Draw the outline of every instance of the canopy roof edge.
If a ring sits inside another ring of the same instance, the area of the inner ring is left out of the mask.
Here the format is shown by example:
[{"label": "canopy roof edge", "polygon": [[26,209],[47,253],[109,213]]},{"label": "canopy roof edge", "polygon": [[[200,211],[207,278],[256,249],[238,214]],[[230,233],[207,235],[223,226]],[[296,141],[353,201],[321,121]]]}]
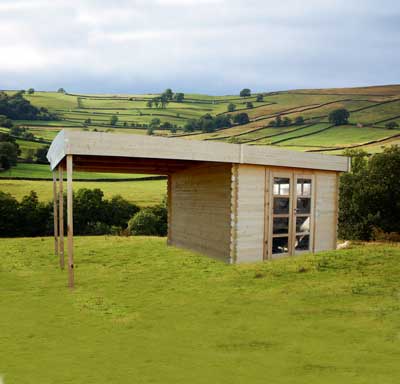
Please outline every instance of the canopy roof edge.
[{"label": "canopy roof edge", "polygon": [[300,152],[267,146],[253,146],[241,144],[233,144],[205,141],[189,140],[176,138],[152,137],[141,135],[78,131],[69,129],[60,132],[52,142],[47,155],[52,171],[56,168],[66,155],[123,157],[157,159],[186,160],[273,166],[291,167],[335,171],[349,171],[348,157],[321,154]]}]

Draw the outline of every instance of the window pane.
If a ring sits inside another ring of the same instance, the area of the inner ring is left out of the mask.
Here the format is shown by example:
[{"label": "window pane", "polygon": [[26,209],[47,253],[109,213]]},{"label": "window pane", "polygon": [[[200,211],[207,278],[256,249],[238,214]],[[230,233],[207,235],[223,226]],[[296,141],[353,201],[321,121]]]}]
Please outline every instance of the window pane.
[{"label": "window pane", "polygon": [[273,254],[286,253],[288,252],[288,237],[280,237],[276,238],[273,238],[272,245],[272,252]]},{"label": "window pane", "polygon": [[310,217],[296,217],[296,232],[299,233],[309,232],[310,230]]},{"label": "window pane", "polygon": [[296,190],[298,196],[311,196],[311,179],[297,179],[297,183]]},{"label": "window pane", "polygon": [[310,248],[310,237],[309,235],[306,235],[302,236],[296,236],[295,250],[300,250],[298,251],[305,250],[309,250]]},{"label": "window pane", "polygon": [[275,197],[274,200],[274,205],[273,210],[274,214],[288,214],[289,212],[289,198],[281,198]]},{"label": "window pane", "polygon": [[289,219],[288,217],[286,218],[274,218],[273,221],[273,234],[287,234],[289,229]]},{"label": "window pane", "polygon": [[296,213],[299,214],[307,214],[311,212],[311,198],[297,198],[297,209]]},{"label": "window pane", "polygon": [[274,178],[274,186],[273,190],[275,195],[289,195],[290,183],[290,179],[288,178]]}]

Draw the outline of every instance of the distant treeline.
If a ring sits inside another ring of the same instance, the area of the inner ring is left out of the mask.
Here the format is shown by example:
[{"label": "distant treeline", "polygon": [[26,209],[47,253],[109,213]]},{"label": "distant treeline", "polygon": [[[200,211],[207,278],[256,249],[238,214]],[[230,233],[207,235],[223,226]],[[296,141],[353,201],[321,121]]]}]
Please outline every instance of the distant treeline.
[{"label": "distant treeline", "polygon": [[[74,233],[78,235],[98,235],[105,234],[124,235],[131,234],[165,236],[167,232],[167,209],[165,203],[142,209],[119,196],[115,196],[110,199],[104,199],[104,193],[99,189],[80,189],[73,195],[74,213]],[[39,202],[36,192],[32,191],[19,202],[12,195],[0,191],[0,237],[43,236],[53,235],[53,202]],[[64,196],[64,207],[66,207],[66,197]]]},{"label": "distant treeline", "polygon": [[49,112],[46,108],[42,107],[38,108],[34,106],[26,99],[23,96],[25,92],[24,91],[20,91],[10,96],[4,92],[0,90],[0,115],[6,116],[7,118],[17,120],[58,120],[57,115]]}]

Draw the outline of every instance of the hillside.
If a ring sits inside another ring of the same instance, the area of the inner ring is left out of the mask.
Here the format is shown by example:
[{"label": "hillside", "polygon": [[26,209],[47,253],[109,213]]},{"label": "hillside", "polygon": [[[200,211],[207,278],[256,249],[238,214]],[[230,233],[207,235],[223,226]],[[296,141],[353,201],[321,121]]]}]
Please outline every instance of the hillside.
[{"label": "hillside", "polygon": [[276,261],[272,263],[241,265],[227,265],[190,252],[166,246],[163,238],[99,237],[75,238],[77,287],[74,292],[68,292],[66,272],[59,271],[51,238],[15,239],[1,239],[0,287],[2,294],[0,310],[1,348],[0,371],[6,383],[54,383],[95,384],[136,382],[141,383],[230,383],[271,383],[344,384],[395,383],[400,381],[399,351],[398,347],[400,306],[398,292],[400,247],[386,245],[369,245]]},{"label": "hillside", "polygon": [[[146,134],[148,125],[157,117],[161,123],[155,126],[154,134],[159,135],[176,136],[199,140],[215,140],[256,145],[271,145],[304,151],[340,153],[344,148],[361,147],[370,152],[380,151],[383,145],[400,144],[400,128],[388,129],[385,124],[392,122],[400,123],[400,85],[370,87],[326,89],[309,89],[255,94],[250,97],[241,98],[237,95],[223,96],[212,96],[193,94],[185,94],[184,100],[180,102],[172,100],[163,108],[148,105],[148,101],[161,95],[101,95],[40,92],[25,96],[34,106],[47,108],[50,113],[59,115],[59,121],[20,120],[14,122],[26,128],[42,141],[41,143],[18,140],[25,154],[30,148],[39,146],[46,142],[50,142],[61,128],[72,129],[85,129],[121,133]],[[214,132],[204,133],[197,131],[191,133],[183,132],[184,124],[191,119],[198,119],[208,113],[213,116],[226,115],[229,103],[235,104],[235,111],[230,113],[232,117],[243,112],[248,114],[250,121],[246,124],[219,129]],[[334,127],[328,123],[328,112],[338,108],[347,108],[350,112],[349,125]],[[269,127],[269,123],[278,116],[291,119],[292,125],[278,127]],[[304,125],[293,125],[295,118],[300,116],[304,118]],[[110,122],[112,116],[117,116],[118,120],[114,126]],[[256,101],[259,95],[263,96],[262,101]],[[164,123],[168,123],[165,129],[161,129]],[[252,103],[252,108],[248,108],[248,102]]]}]

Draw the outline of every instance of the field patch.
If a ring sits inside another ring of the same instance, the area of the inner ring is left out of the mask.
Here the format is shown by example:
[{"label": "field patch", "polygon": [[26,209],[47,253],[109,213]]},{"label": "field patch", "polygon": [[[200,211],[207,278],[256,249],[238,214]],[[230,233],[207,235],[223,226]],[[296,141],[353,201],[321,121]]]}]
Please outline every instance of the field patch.
[{"label": "field patch", "polygon": [[2,294],[0,310],[1,348],[0,370],[7,383],[63,383],[86,384],[127,383],[133,381],[143,383],[230,383],[265,383],[266,377],[274,383],[318,384],[322,383],[367,384],[396,382],[400,380],[399,353],[398,348],[400,307],[399,303],[400,247],[385,245],[375,245],[279,260],[274,262],[235,266],[221,263],[191,252],[167,246],[164,238],[98,236],[75,238],[76,289],[71,293],[66,286],[67,274],[59,270],[51,238],[1,239],[0,287]]}]

